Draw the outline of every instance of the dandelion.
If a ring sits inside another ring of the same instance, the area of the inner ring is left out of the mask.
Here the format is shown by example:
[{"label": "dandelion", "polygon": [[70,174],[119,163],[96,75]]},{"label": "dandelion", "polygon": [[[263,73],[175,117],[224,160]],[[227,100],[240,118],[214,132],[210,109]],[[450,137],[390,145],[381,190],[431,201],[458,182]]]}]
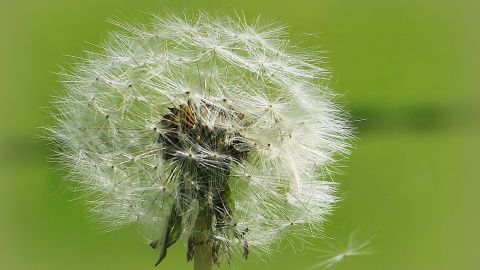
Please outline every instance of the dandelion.
[{"label": "dandelion", "polygon": [[290,232],[299,237],[317,234],[336,200],[335,194],[336,186],[329,178],[335,159],[348,154],[350,131],[346,124],[343,111],[332,102],[334,96],[325,85],[329,73],[320,67],[321,59],[316,53],[303,52],[290,45],[283,28],[272,24],[262,25],[257,21],[251,24],[241,18],[214,18],[202,13],[184,18],[172,15],[166,18],[154,16],[150,25],[130,25],[112,22],[123,30],[111,33],[106,41],[94,51],[88,51],[79,64],[62,75],[67,93],[57,99],[56,125],[50,129],[52,138],[59,148],[57,159],[70,173],[68,178],[85,191],[93,210],[109,229],[135,224],[151,247],[159,251],[158,265],[166,257],[168,248],[177,242],[183,242],[187,249],[187,261],[193,260],[196,268],[208,269],[222,261],[230,263],[235,252],[246,260],[252,251],[269,255],[273,243]]}]

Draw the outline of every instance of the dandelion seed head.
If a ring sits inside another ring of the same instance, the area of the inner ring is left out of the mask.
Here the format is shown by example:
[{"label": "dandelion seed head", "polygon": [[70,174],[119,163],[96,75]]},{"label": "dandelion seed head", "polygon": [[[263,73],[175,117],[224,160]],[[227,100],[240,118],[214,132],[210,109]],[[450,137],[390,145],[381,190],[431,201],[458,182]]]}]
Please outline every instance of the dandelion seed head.
[{"label": "dandelion seed head", "polygon": [[231,251],[242,250],[245,259],[250,251],[269,252],[271,244],[292,231],[300,235],[315,235],[336,201],[336,184],[328,177],[337,158],[348,154],[351,133],[342,110],[332,102],[334,95],[324,85],[330,76],[322,66],[321,56],[299,51],[291,46],[282,27],[226,17],[218,18],[199,13],[191,17],[170,16],[166,17],[155,16],[149,26],[129,25],[113,21],[122,31],[112,33],[97,50],[87,51],[81,62],[62,75],[66,91],[56,102],[56,125],[50,129],[52,139],[57,143],[59,162],[70,172],[68,179],[86,191],[94,213],[111,229],[136,224],[152,247],[162,246],[164,250],[181,238],[186,245],[192,245],[192,235],[198,233],[195,222],[205,215],[209,227],[205,241],[210,242],[216,255],[225,253],[229,261]]}]

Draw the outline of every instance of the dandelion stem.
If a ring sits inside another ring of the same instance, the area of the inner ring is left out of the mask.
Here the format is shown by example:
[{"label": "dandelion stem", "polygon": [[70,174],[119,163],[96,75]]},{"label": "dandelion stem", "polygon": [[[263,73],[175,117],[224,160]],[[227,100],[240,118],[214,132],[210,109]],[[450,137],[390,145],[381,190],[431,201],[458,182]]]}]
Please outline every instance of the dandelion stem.
[{"label": "dandelion stem", "polygon": [[199,213],[195,225],[195,231],[197,232],[194,239],[195,246],[194,249],[194,270],[212,270],[212,251],[211,244],[208,240],[209,228],[207,220],[207,217],[205,209],[201,209]]}]

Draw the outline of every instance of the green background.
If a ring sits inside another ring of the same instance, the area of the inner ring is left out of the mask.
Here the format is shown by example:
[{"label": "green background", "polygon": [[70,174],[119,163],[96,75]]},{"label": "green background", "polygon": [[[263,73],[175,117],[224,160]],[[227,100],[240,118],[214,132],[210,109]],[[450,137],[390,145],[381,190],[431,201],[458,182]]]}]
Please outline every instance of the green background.
[{"label": "green background", "polygon": [[[353,263],[340,263],[336,269],[480,269],[480,34],[480,2],[471,0],[410,0],[396,1],[374,0],[357,1],[351,0],[242,0],[228,1],[171,1],[167,4],[172,10],[183,11],[185,5],[199,7],[207,11],[224,10],[227,14],[237,9],[251,19],[259,15],[268,21],[277,20],[289,25],[288,31],[295,43],[302,47],[319,46],[326,51],[334,76],[329,85],[343,95],[339,100],[352,114],[359,139],[349,160],[342,162],[344,174],[335,177],[341,184],[343,200],[326,226],[326,234],[330,236],[359,229],[365,233],[367,239],[372,235],[376,253],[367,256],[351,258]],[[51,0],[37,1],[3,1],[0,7],[0,269],[152,269],[158,255],[142,242],[133,228],[107,233],[98,233],[97,224],[88,217],[88,210],[61,182],[62,173],[53,171],[54,164],[46,160],[52,150],[48,142],[39,138],[44,133],[39,127],[51,125],[52,121],[45,109],[49,107],[52,93],[61,89],[56,72],[73,61],[64,55],[82,55],[82,49],[89,46],[83,42],[99,43],[114,26],[106,23],[105,19],[127,16],[148,22],[148,15],[139,11],[162,11],[165,1],[92,0],[72,1]],[[278,248],[281,252],[264,262],[254,258],[245,263],[237,257],[232,266],[224,265],[222,269],[307,269],[321,261],[317,251],[298,245],[296,251],[280,242]],[[185,249],[176,244],[158,269],[193,269],[193,265],[185,263]],[[322,239],[308,239],[316,248],[321,247]]]}]

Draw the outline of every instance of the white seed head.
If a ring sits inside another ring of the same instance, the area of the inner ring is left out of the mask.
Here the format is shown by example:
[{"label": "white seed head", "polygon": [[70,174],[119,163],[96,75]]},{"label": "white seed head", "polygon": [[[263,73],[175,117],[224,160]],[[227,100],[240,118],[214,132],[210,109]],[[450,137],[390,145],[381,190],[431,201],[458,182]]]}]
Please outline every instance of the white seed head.
[{"label": "white seed head", "polygon": [[57,100],[56,126],[50,128],[54,141],[59,148],[58,157],[70,173],[67,179],[77,182],[90,196],[93,210],[111,229],[135,223],[153,247],[160,245],[165,249],[179,238],[189,246],[199,212],[210,214],[210,232],[206,239],[223,255],[235,250],[254,251],[268,251],[271,244],[291,231],[301,236],[315,235],[335,202],[335,183],[330,181],[329,175],[336,158],[347,154],[351,135],[342,110],[332,103],[333,96],[325,86],[328,76],[318,55],[300,51],[289,44],[282,27],[271,25],[249,24],[244,19],[214,18],[201,13],[194,17],[155,17],[150,26],[134,26],[113,22],[124,31],[111,33],[97,52],[87,52],[81,62],[63,76],[67,93]]}]

